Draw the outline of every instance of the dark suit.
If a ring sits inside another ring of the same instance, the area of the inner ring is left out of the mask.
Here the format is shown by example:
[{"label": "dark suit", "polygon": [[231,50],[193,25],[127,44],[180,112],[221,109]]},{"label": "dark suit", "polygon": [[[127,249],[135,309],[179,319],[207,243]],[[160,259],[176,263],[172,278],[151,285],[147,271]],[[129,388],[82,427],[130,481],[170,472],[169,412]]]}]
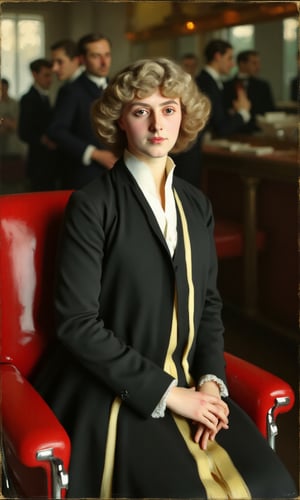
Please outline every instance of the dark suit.
[{"label": "dark suit", "polygon": [[28,144],[27,169],[27,174],[30,181],[30,188],[35,191],[44,190],[50,190],[55,188],[56,152],[48,149],[41,141],[41,137],[45,134],[51,119],[52,111],[48,98],[40,94],[33,85],[28,92],[20,98],[20,110],[18,126],[18,133],[21,140]]},{"label": "dark suit", "polygon": [[87,165],[83,164],[83,156],[87,146],[93,145],[100,149],[105,149],[98,139],[92,127],[91,112],[91,104],[101,96],[102,90],[83,73],[73,82],[62,87],[51,124],[47,131],[49,135],[58,145],[60,149],[64,152],[65,158],[64,188],[79,188],[93,179],[98,176],[100,172],[106,170],[105,167],[94,161]]},{"label": "dark suit", "polygon": [[295,76],[291,81],[290,86],[290,98],[291,100],[299,103],[300,92],[299,87],[299,74],[296,78]]},{"label": "dark suit", "polygon": [[[69,177],[69,171],[68,167],[70,160],[68,154],[62,147],[57,144],[57,169],[56,167],[57,182],[58,186],[63,189],[68,187],[70,182]],[[63,104],[66,96],[68,92],[69,85],[71,84],[71,81],[67,81],[59,88],[56,97],[52,118],[52,120],[47,130],[47,134],[50,138],[51,134],[51,123],[54,119],[56,112]]]},{"label": "dark suit", "polygon": [[189,182],[195,186],[195,187],[200,188],[201,182],[201,175],[202,153],[202,144],[203,134],[201,131],[194,142],[187,150],[180,153],[175,153],[170,155],[173,159],[176,165],[175,172],[174,170],[175,175]]},{"label": "dark suit", "polygon": [[229,114],[224,106],[223,93],[219,88],[217,84],[210,74],[204,69],[203,69],[197,77],[196,82],[200,90],[210,99],[212,108],[210,118],[205,129],[211,131],[214,136],[225,137],[240,132],[244,125],[244,121],[242,117],[239,113]]},{"label": "dark suit", "polygon": [[237,76],[224,83],[224,100],[227,109],[231,109],[233,100],[235,100],[237,96],[236,90],[238,85],[242,85],[246,92],[251,103],[251,107],[250,111],[251,115],[251,120],[244,127],[242,131],[245,132],[252,132],[260,129],[256,123],[256,115],[262,115],[267,112],[275,111],[275,104],[271,88],[268,82],[262,79],[251,77],[241,80]]},{"label": "dark suit", "polygon": [[[163,418],[152,418],[151,414],[175,377],[182,388],[192,385],[203,375],[212,373],[225,380],[220,296],[216,287],[217,263],[213,232],[213,218],[211,204],[200,191],[181,179],[174,177],[174,187],[177,193],[177,221],[178,243],[173,257],[170,252],[154,215],[136,181],[120,159],[113,168],[91,183],[74,192],[67,207],[60,255],[56,299],[59,345],[43,363],[35,377],[34,384],[54,411],[70,436],[72,447],[69,498],[99,497],[104,465],[108,465],[108,476],[103,481],[102,498],[207,498],[195,461],[200,460],[203,452],[195,443],[190,453],[187,443],[192,441],[190,424],[182,417],[178,430],[176,414],[168,410]],[[230,428],[219,435],[218,439],[253,490],[253,497],[263,497],[262,492],[290,492],[289,478],[282,486],[278,486],[285,474],[268,444],[248,418],[228,401],[230,408]],[[260,489],[259,475],[270,489]]]}]

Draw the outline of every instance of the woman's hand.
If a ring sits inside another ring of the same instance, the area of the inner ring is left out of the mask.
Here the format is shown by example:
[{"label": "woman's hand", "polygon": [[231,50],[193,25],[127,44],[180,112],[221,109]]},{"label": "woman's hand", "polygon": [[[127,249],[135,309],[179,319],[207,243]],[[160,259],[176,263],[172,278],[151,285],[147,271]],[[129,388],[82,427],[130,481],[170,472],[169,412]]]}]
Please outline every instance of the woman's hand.
[{"label": "woman's hand", "polygon": [[198,424],[194,439],[199,444],[202,449],[206,449],[207,447],[208,440],[214,440],[217,434],[222,428],[227,429],[228,427],[228,421],[229,409],[226,403],[221,400],[219,393],[219,388],[215,382],[207,382],[197,389],[199,392],[206,393],[218,397],[222,403],[222,410],[224,411],[223,418],[220,419],[214,431],[211,431],[202,424]]},{"label": "woman's hand", "polygon": [[199,444],[200,448],[206,451],[208,440],[213,440],[211,436],[214,434],[202,424],[198,424],[196,433],[194,437],[194,441]]},{"label": "woman's hand", "polygon": [[207,447],[208,440],[209,440],[213,441],[215,438],[217,434],[222,428],[227,429],[229,428],[228,423],[226,424],[222,421],[220,420],[217,425],[215,430],[213,431],[212,431],[205,426],[203,423],[197,424],[197,429],[193,440],[199,444],[201,448],[205,450]]},{"label": "woman's hand", "polygon": [[[219,396],[211,395],[202,391],[196,391],[195,388],[191,388],[173,387],[168,394],[166,402],[167,403],[167,407],[179,415],[188,418],[194,423],[201,424],[210,431],[210,435],[215,435],[218,431],[218,427],[221,423],[222,427],[228,426],[228,421],[226,411],[228,415],[228,406],[223,402]],[[198,429],[201,435],[203,433]]]}]

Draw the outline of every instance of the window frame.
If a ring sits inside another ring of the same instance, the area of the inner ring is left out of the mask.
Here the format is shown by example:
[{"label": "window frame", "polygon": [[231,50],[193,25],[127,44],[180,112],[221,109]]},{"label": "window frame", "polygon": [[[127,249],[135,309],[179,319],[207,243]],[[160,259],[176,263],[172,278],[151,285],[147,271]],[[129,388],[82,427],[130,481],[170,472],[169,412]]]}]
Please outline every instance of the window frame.
[{"label": "window frame", "polygon": [[3,63],[4,61],[3,48],[1,48],[1,58],[2,62],[1,67],[1,76],[6,78],[9,80],[10,88],[10,95],[18,100],[24,92],[26,92],[30,78],[25,78],[26,84],[22,84],[22,66],[28,65],[28,75],[29,73],[29,65],[33,58],[27,59],[24,65],[24,55],[20,46],[20,30],[19,23],[22,21],[36,21],[40,23],[40,27],[39,30],[41,39],[39,45],[40,49],[35,58],[45,57],[45,21],[43,16],[39,14],[8,13],[6,14],[2,14],[1,22],[2,46],[4,45],[3,24],[6,20],[12,21],[14,24],[13,30],[14,42],[14,52],[11,63],[14,67],[13,71],[10,71],[8,76],[6,73],[6,67]]}]

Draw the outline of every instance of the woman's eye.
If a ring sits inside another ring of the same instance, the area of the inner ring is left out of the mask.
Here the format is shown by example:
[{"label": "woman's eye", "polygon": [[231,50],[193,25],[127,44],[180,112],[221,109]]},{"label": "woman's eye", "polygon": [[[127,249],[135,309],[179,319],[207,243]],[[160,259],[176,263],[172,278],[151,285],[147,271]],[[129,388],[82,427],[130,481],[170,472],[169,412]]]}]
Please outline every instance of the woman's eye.
[{"label": "woman's eye", "polygon": [[167,114],[171,114],[175,112],[175,110],[173,108],[169,107],[165,109],[165,113]]},{"label": "woman's eye", "polygon": [[138,109],[134,111],[134,115],[137,116],[143,116],[147,114],[147,110],[143,109]]}]

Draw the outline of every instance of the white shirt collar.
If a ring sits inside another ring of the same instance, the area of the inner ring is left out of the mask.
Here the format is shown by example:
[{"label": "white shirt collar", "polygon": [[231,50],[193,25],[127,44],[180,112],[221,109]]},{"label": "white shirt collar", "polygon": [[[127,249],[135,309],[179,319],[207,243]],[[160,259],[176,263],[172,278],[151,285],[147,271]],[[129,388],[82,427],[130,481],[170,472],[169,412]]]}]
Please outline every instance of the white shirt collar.
[{"label": "white shirt collar", "polygon": [[72,82],[80,76],[83,70],[81,66],[79,66],[74,72],[69,79],[68,82]]},{"label": "white shirt collar", "polygon": [[143,162],[130,153],[127,149],[124,153],[124,159],[126,166],[135,179],[144,195],[154,214],[165,239],[171,254],[173,256],[177,243],[177,217],[176,206],[172,187],[175,164],[171,158],[167,156],[166,167],[167,176],[165,186],[165,210],[162,208],[156,189],[154,180],[149,167]]},{"label": "white shirt collar", "polygon": [[39,93],[40,94],[43,96],[45,96],[49,97],[49,90],[46,90],[41,87],[36,83],[34,83],[34,87]]},{"label": "white shirt collar", "polygon": [[[127,167],[133,176],[143,192],[147,192],[153,196],[157,197],[155,183],[149,167],[147,165],[132,154],[126,149],[124,153],[124,160]],[[167,176],[166,180],[165,189],[172,189],[173,176],[175,165],[173,161],[170,157],[167,157],[166,166],[166,170]]]},{"label": "white shirt collar", "polygon": [[223,87],[222,78],[220,74],[212,67],[208,65],[206,65],[205,68],[206,72],[212,77],[218,86],[218,87],[222,89]]},{"label": "white shirt collar", "polygon": [[87,72],[86,74],[89,79],[93,82],[99,87],[106,88],[107,86],[107,81],[106,77],[100,77],[90,74]]}]

